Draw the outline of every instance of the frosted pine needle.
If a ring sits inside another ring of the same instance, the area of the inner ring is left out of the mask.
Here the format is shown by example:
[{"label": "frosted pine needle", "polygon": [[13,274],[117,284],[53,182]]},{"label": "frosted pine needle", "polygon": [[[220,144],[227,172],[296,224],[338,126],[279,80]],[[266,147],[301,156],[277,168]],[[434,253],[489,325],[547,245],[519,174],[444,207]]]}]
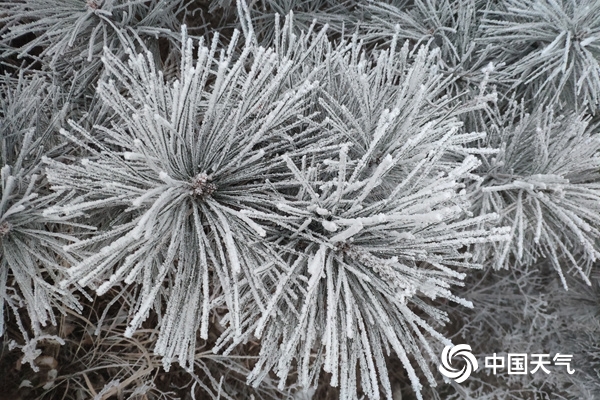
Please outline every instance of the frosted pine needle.
[{"label": "frosted pine needle", "polygon": [[[78,196],[69,204],[48,211],[52,214],[77,216],[83,213],[104,213],[106,209],[125,210],[127,217],[119,216],[111,229],[69,247],[76,254],[84,249],[95,251],[69,270],[72,282],[92,286],[101,294],[120,282],[141,285],[138,303],[131,311],[132,319],[127,335],[132,335],[153,309],[161,315],[161,334],[155,350],[164,357],[165,367],[175,359],[185,366],[191,366],[198,328],[202,338],[207,339],[210,311],[224,304],[228,311],[228,323],[239,337],[248,321],[241,319],[243,308],[262,309],[271,289],[252,272],[276,257],[273,249],[265,245],[263,238],[273,231],[253,220],[252,211],[263,211],[267,205],[266,200],[287,172],[277,155],[292,148],[307,96],[314,86],[306,81],[283,91],[279,90],[289,74],[290,63],[277,58],[271,51],[248,44],[236,59],[230,49],[218,50],[217,36],[210,48],[200,42],[194,58],[192,39],[183,40],[180,79],[168,82],[155,64],[151,53],[132,55],[126,65],[108,50],[103,61],[114,80],[100,82],[99,90],[105,104],[111,107],[119,122],[111,126],[98,126],[90,133],[73,122],[71,132],[63,131],[64,135],[85,146],[86,154],[80,163],[63,164],[48,159],[48,174],[55,190],[71,191]],[[159,307],[158,299],[165,301],[165,307]]]}]

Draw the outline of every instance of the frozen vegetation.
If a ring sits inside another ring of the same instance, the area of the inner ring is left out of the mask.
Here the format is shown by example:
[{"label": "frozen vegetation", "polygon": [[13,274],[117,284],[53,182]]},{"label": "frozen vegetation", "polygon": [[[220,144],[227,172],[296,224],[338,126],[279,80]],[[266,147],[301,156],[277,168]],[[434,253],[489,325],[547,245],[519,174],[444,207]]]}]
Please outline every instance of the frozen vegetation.
[{"label": "frozen vegetation", "polygon": [[[363,0],[5,0],[0,3],[0,371],[0,390],[13,399],[482,399],[600,399],[600,2],[593,0],[390,0],[383,2]],[[483,358],[495,353],[570,354],[574,373],[554,362],[549,373],[518,375],[484,369]],[[438,369],[444,346],[469,343],[481,367],[461,384],[444,377]]]}]

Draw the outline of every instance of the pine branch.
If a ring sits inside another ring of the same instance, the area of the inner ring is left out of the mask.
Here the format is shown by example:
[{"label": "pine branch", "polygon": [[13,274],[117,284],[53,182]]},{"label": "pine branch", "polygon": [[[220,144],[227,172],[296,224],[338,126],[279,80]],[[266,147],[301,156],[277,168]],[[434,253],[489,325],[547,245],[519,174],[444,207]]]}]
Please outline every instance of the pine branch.
[{"label": "pine branch", "polygon": [[512,0],[501,3],[481,22],[485,34],[480,42],[494,45],[494,52],[499,59],[506,63],[506,77],[514,81],[514,87],[524,96],[538,104],[542,103],[546,106],[553,106],[554,102],[560,101],[561,106],[574,106],[577,111],[595,113],[600,102],[600,65],[598,59],[600,52],[600,4],[594,1],[585,1],[577,2],[562,0],[547,2],[534,2],[522,0]]},{"label": "pine branch", "polygon": [[487,124],[490,128],[484,146],[500,148],[497,155],[487,155],[482,166],[477,172],[481,179],[471,187],[474,198],[473,210],[476,215],[494,212],[501,216],[502,224],[511,226],[511,241],[505,244],[497,244],[487,248],[481,247],[480,257],[492,256],[495,268],[502,268],[512,264],[531,265],[541,258],[548,258],[561,277],[565,290],[567,286],[563,271],[567,268],[576,271],[587,284],[591,265],[598,259],[599,219],[599,163],[598,152],[600,144],[596,136],[597,126],[590,124],[590,119],[573,113],[558,117],[552,109],[536,109],[529,115],[522,106],[514,105],[504,114],[497,113]]},{"label": "pine branch", "polygon": [[0,224],[0,334],[4,333],[8,316],[4,315],[5,307],[11,310],[26,342],[28,338],[27,329],[20,316],[20,309],[25,307],[30,325],[35,337],[42,333],[42,328],[50,323],[56,325],[55,311],[64,312],[65,307],[79,310],[78,301],[70,291],[58,287],[57,282],[65,278],[65,265],[73,260],[61,247],[66,243],[76,241],[65,225],[61,229],[59,224],[67,224],[63,219],[44,215],[43,211],[52,204],[57,204],[57,194],[47,193],[47,184],[40,162],[42,155],[48,153],[52,139],[51,135],[56,126],[57,121],[49,116],[58,112],[52,107],[51,98],[57,95],[56,89],[46,85],[41,78],[24,78],[21,74],[17,80],[4,76],[0,83],[0,163],[1,167]]},{"label": "pine branch", "polygon": [[[85,147],[87,155],[78,164],[64,164],[48,159],[48,174],[54,190],[75,192],[79,195],[69,204],[49,211],[58,215],[76,216],[85,213],[97,215],[111,209],[124,209],[128,219],[88,240],[69,247],[74,251],[96,249],[70,270],[71,282],[93,286],[100,295],[118,282],[141,284],[141,293],[127,334],[131,335],[145,319],[150,308],[163,313],[160,338],[155,350],[164,357],[166,368],[175,357],[184,367],[192,364],[198,326],[201,338],[206,338],[211,310],[223,302],[227,307],[232,328],[239,336],[246,321],[241,320],[242,308],[264,308],[269,289],[252,272],[271,260],[273,251],[263,242],[268,230],[248,216],[248,212],[264,212],[273,187],[287,175],[285,163],[276,156],[293,147],[293,134],[302,125],[296,116],[304,112],[306,95],[313,87],[308,82],[280,91],[291,65],[279,61],[272,51],[247,45],[241,55],[232,61],[235,43],[217,53],[217,37],[209,48],[200,41],[195,60],[191,38],[183,42],[180,79],[169,83],[157,69],[151,53],[132,56],[126,65],[107,50],[104,64],[116,81],[101,82],[98,91],[119,118],[118,123],[89,132],[72,122],[72,131],[63,134]],[[156,307],[158,298],[167,302],[164,310]]]}]

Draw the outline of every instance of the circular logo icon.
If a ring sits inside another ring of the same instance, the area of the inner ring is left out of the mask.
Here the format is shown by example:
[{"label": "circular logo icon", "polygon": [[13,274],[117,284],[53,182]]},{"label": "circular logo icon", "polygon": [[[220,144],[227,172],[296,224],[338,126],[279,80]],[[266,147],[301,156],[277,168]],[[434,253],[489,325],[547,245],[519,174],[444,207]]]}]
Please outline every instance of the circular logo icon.
[{"label": "circular logo icon", "polygon": [[[442,353],[442,358],[441,363],[443,364],[439,366],[439,371],[445,376],[454,380],[458,383],[462,383],[470,376],[472,372],[478,370],[478,364],[474,355],[472,354],[470,345],[464,344],[460,344],[455,346],[446,346]],[[465,363],[461,370],[452,366],[452,359],[455,357],[462,357]]]}]

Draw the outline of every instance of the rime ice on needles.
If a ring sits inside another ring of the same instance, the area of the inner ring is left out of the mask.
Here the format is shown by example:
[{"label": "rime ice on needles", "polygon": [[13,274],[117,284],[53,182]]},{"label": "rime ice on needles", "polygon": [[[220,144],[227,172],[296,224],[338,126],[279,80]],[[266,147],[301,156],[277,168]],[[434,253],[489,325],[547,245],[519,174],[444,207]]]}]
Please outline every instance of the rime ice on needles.
[{"label": "rime ice on needles", "polygon": [[[531,346],[553,336],[549,321],[556,316],[591,335],[598,330],[593,309],[576,306],[595,298],[585,295],[570,303],[573,289],[596,280],[600,230],[598,128],[586,114],[596,114],[599,100],[600,6],[591,0],[509,1],[458,0],[370,1],[294,0],[236,1],[245,42],[231,29],[233,0],[7,0],[0,7],[0,70],[19,71],[28,79],[3,78],[0,89],[0,314],[0,327],[13,320],[24,336],[24,362],[36,359],[45,326],[67,307],[78,308],[70,284],[84,284],[104,296],[122,289],[119,302],[128,313],[126,336],[132,336],[152,311],[158,333],[149,340],[167,368],[175,361],[206,376],[194,381],[215,399],[232,388],[217,375],[227,373],[256,386],[259,396],[271,391],[272,378],[278,379],[282,397],[301,387],[311,390],[324,383],[322,371],[344,399],[394,397],[398,391],[385,361],[399,357],[418,396],[426,398],[458,398],[457,387],[432,388],[442,380],[428,369],[461,323],[440,327],[449,317],[463,314],[471,299],[477,310],[464,326],[474,335],[464,339],[492,345],[490,338],[511,339],[496,333],[494,328],[529,338],[519,343]],[[572,381],[527,379],[530,390],[514,391],[493,378],[481,373],[460,386],[469,397],[487,398],[555,390],[562,397],[582,398]],[[199,22],[190,33],[215,29],[227,34],[197,44],[182,38],[179,21]],[[596,358],[597,345],[565,331],[578,350]],[[466,279],[481,280],[486,290],[455,288]],[[47,78],[70,89],[63,94],[40,83]],[[571,289],[549,299],[555,280]],[[511,271],[475,271],[471,268],[511,265]],[[538,342],[520,331],[541,328]],[[209,362],[202,361],[217,334],[217,341]],[[250,363],[246,344],[261,351]],[[96,332],[117,333],[114,326],[99,325]],[[117,389],[114,378],[97,396]],[[84,236],[77,223],[94,225]],[[35,336],[30,340],[25,317],[26,312]],[[283,26],[275,12],[289,14]],[[511,103],[510,87],[521,107]]]},{"label": "rime ice on needles", "polygon": [[[422,49],[410,60],[406,46],[399,51],[394,46],[381,52],[377,62],[369,63],[356,42],[343,44],[324,53],[325,67],[321,91],[322,135],[350,142],[339,146],[334,154],[326,146],[319,150],[290,152],[281,156],[291,174],[286,190],[273,203],[279,213],[249,212],[248,216],[277,225],[280,232],[281,258],[287,261],[288,269],[281,272],[272,297],[253,327],[253,334],[261,339],[261,356],[248,381],[257,386],[271,369],[280,377],[280,388],[285,386],[295,365],[299,385],[305,388],[315,385],[322,369],[331,374],[331,386],[340,386],[340,398],[357,398],[359,385],[368,398],[377,399],[382,391],[388,399],[393,396],[383,353],[392,349],[403,363],[415,391],[420,395],[421,384],[411,361],[411,356],[432,386],[436,383],[425,359],[437,359],[430,341],[448,342],[426,319],[441,323],[447,321],[446,314],[425,303],[423,297],[432,300],[447,299],[471,306],[451,293],[450,286],[459,284],[466,274],[456,271],[456,267],[476,267],[460,249],[471,244],[506,240],[507,229],[478,229],[479,224],[494,219],[494,215],[469,218],[461,182],[479,163],[472,155],[460,163],[441,162],[447,150],[466,138],[459,130],[461,125],[450,113],[460,114],[463,110],[451,110],[445,98],[436,95],[445,82],[437,73],[435,62],[436,53]],[[243,341],[235,338],[230,327],[218,347]]]},{"label": "rime ice on needles", "polygon": [[[469,267],[468,254],[458,252],[459,248],[471,244],[505,239],[506,230],[489,231],[475,229],[481,218],[466,218],[458,192],[461,186],[456,180],[478,165],[472,157],[444,176],[437,175],[423,177],[431,161],[414,165],[406,173],[404,181],[396,181],[391,172],[403,162],[403,152],[388,156],[372,169],[363,160],[346,158],[347,148],[341,148],[339,159],[339,174],[331,174],[325,165],[302,166],[302,160],[289,164],[299,181],[333,184],[319,190],[318,184],[307,185],[295,196],[291,196],[278,208],[294,219],[285,222],[291,238],[287,245],[290,268],[256,328],[255,335],[261,338],[262,356],[250,379],[256,383],[268,368],[273,368],[284,383],[294,362],[298,365],[299,382],[304,388],[313,385],[321,367],[332,375],[330,384],[340,387],[342,398],[355,398],[357,389],[356,369],[360,369],[361,387],[370,398],[378,398],[381,388],[389,399],[391,394],[381,347],[390,346],[402,361],[418,394],[421,385],[409,359],[412,355],[431,384],[436,384],[422,353],[436,359],[427,335],[443,342],[447,342],[416,310],[441,323],[447,320],[445,314],[426,305],[420,297],[436,300],[442,297],[470,306],[452,294],[449,286],[459,284],[464,275],[453,270],[458,266]],[[313,360],[315,346],[320,356]],[[382,180],[391,180],[387,185],[382,185]]]},{"label": "rime ice on needles", "polygon": [[395,32],[400,38],[410,40],[417,45],[427,44],[431,48],[439,48],[441,55],[439,62],[443,73],[453,76],[455,80],[447,85],[446,89],[451,95],[456,95],[468,88],[476,88],[485,79],[485,73],[481,70],[491,61],[489,48],[473,39],[481,36],[480,20],[485,10],[485,3],[478,0],[465,0],[461,1],[445,0],[430,1],[416,0],[409,5],[384,2],[369,2],[364,6],[366,19],[359,27],[364,32],[361,36],[365,41],[375,43],[382,40],[388,40]]},{"label": "rime ice on needles", "polygon": [[64,264],[73,261],[62,249],[62,245],[76,239],[57,229],[56,223],[64,222],[60,218],[44,216],[43,210],[56,202],[56,195],[45,192],[47,184],[39,164],[46,147],[50,147],[51,132],[56,121],[52,119],[53,114],[60,114],[51,105],[51,97],[60,95],[38,78],[25,78],[21,75],[15,79],[4,76],[0,78],[0,336],[5,332],[5,310],[11,310],[26,343],[30,338],[21,320],[20,309],[25,307],[33,334],[37,336],[48,323],[56,324],[55,312],[64,312],[67,307],[77,310],[80,306],[71,292],[58,288],[58,282],[66,276]]},{"label": "rime ice on needles", "polygon": [[543,1],[510,0],[496,3],[482,22],[483,36],[478,40],[486,45],[493,45],[493,56],[506,63],[505,76],[514,81],[514,88],[538,105],[542,102],[547,105],[552,105],[555,100],[560,100],[563,105],[575,106],[576,110],[596,113],[600,102],[600,3],[594,0],[573,1],[569,0]]},{"label": "rime ice on needles", "polygon": [[481,246],[477,250],[482,261],[490,255],[497,269],[514,264],[531,265],[540,258],[547,258],[558,272],[565,287],[564,269],[573,269],[589,284],[588,276],[592,265],[600,255],[598,244],[600,237],[600,140],[597,136],[597,125],[590,123],[590,118],[573,113],[558,115],[551,109],[535,109],[530,115],[518,103],[513,105],[502,114],[497,110],[491,119],[485,123],[489,128],[484,146],[499,148],[499,154],[482,155],[483,163],[476,173],[482,178],[469,189],[473,194],[473,210],[476,215],[494,212],[499,215],[502,224],[511,226],[511,242]]},{"label": "rime ice on needles", "polygon": [[[108,50],[103,60],[112,80],[100,82],[98,90],[104,102],[112,108],[119,122],[109,126],[98,126],[90,133],[73,122],[71,132],[63,130],[63,134],[85,147],[86,153],[80,163],[62,164],[49,159],[48,175],[55,190],[71,191],[77,195],[71,203],[48,211],[60,215],[92,214],[124,209],[127,217],[119,216],[113,229],[68,247],[75,254],[94,251],[69,270],[71,281],[93,286],[100,295],[119,282],[140,284],[140,293],[127,334],[132,336],[153,308],[160,316],[160,334],[155,351],[163,356],[166,368],[174,359],[187,368],[192,366],[198,328],[203,339],[208,337],[209,314],[214,307],[226,306],[229,315],[221,322],[231,327],[237,337],[249,322],[241,319],[245,308],[262,310],[271,289],[252,271],[277,258],[275,251],[263,242],[269,230],[253,220],[252,213],[264,211],[272,192],[289,173],[279,155],[293,148],[295,135],[302,137],[300,116],[313,85],[307,81],[282,90],[292,64],[279,58],[270,50],[254,46],[248,40],[234,59],[237,32],[228,49],[219,49],[217,36],[208,47],[201,41],[194,56],[192,39],[186,39],[185,28],[179,79],[169,82],[157,67],[151,53],[132,55],[126,64]],[[165,301],[165,308],[157,307],[158,299]]]},{"label": "rime ice on needles", "polygon": [[[66,79],[69,84],[74,83],[77,92],[89,90],[89,86],[99,77],[102,66],[100,57],[105,46],[122,56],[125,48],[136,43],[136,39],[143,38],[147,46],[154,48],[158,47],[154,41],[148,39],[162,37],[176,42],[179,23],[177,16],[182,13],[185,7],[185,2],[181,0],[153,0],[147,1],[125,0],[8,0],[2,2],[2,14],[0,14],[0,25],[6,24],[8,30],[0,40],[0,44],[4,45],[2,56],[17,54],[19,58],[26,58],[42,61],[45,66],[61,80]],[[35,33],[36,37],[17,48],[12,47],[12,43],[16,43],[27,34]],[[41,54],[36,54],[37,48],[41,49]]]}]

